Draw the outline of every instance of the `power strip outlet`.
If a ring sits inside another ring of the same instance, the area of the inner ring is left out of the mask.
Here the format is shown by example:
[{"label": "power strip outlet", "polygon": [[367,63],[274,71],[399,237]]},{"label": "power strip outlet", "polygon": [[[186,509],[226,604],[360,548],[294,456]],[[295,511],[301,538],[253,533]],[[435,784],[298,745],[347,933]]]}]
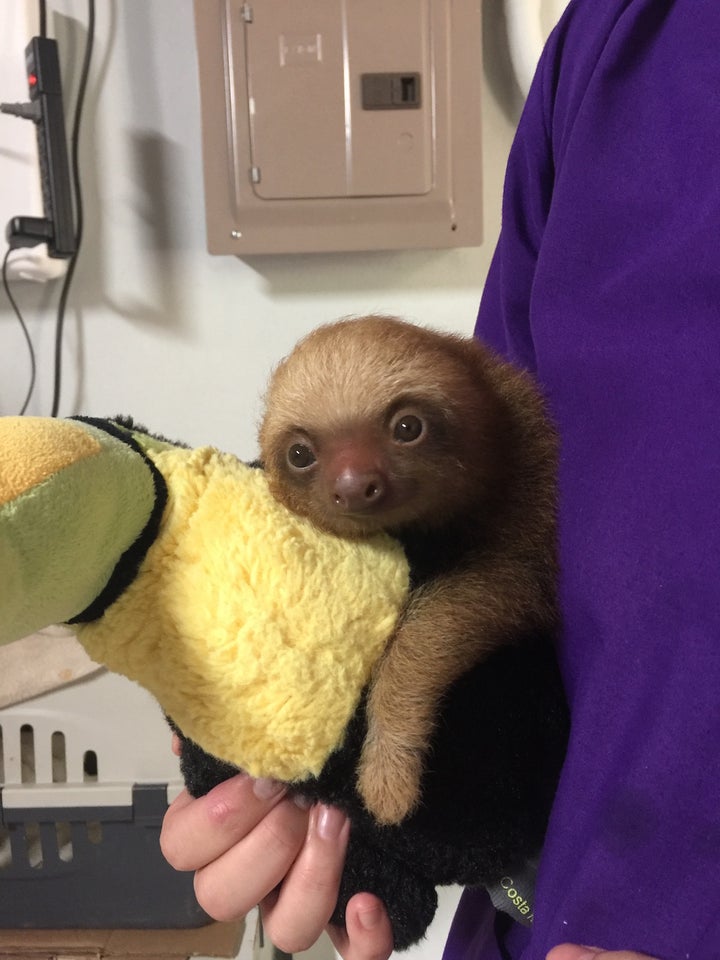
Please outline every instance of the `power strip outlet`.
[{"label": "power strip outlet", "polygon": [[30,102],[25,104],[1,104],[2,111],[34,122],[36,129],[44,218],[21,216],[13,217],[7,227],[6,236],[11,247],[28,247],[41,243],[47,243],[49,257],[68,259],[75,253],[76,247],[62,89],[57,43],[51,39],[37,36],[32,38],[25,51],[25,59]]},{"label": "power strip outlet", "polygon": [[74,255],[76,248],[62,89],[57,42],[48,38],[34,37],[26,49],[26,62],[30,100],[40,104],[40,118],[37,124],[37,136],[44,210],[53,227],[53,236],[48,245],[50,256],[67,257]]}]

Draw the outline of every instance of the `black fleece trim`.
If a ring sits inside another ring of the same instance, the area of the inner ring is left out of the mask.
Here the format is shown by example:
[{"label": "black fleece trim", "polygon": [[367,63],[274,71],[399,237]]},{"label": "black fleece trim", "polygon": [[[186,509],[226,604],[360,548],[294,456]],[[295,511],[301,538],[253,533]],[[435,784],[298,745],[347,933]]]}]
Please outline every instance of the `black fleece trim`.
[{"label": "black fleece trim", "polygon": [[161,520],[167,501],[167,485],[162,475],[127,429],[120,426],[112,420],[79,416],[70,419],[89,424],[103,431],[126,444],[144,460],[150,472],[153,482],[155,494],[155,501],[149,518],[145,526],[136,539],[121,556],[103,590],[84,610],[73,618],[69,623],[86,623],[99,619],[104,613],[122,594],[136,578],[140,567],[150,547],[157,537]]}]

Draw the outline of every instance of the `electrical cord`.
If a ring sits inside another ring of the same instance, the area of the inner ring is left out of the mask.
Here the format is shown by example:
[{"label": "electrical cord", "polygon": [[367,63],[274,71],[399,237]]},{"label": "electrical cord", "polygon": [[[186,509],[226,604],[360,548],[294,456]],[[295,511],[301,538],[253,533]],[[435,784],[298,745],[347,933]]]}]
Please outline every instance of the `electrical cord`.
[{"label": "electrical cord", "polygon": [[31,375],[28,390],[23,404],[19,414],[21,416],[25,414],[34,390],[36,375],[36,359],[33,344],[21,312],[11,292],[8,281],[7,272],[7,266],[11,250],[9,247],[5,254],[2,265],[2,283],[9,302],[18,320],[27,343],[29,353],[31,369]]},{"label": "electrical cord", "polygon": [[81,245],[84,225],[84,216],[79,165],[79,143],[82,114],[94,42],[95,24],[95,0],[88,0],[88,17],[86,42],[75,107],[71,139],[71,172],[73,184],[75,204],[75,231],[76,249],[70,260],[63,282],[56,315],[53,399],[51,411],[51,417],[57,417],[59,408],[62,376],[62,343],[66,305]]},{"label": "electrical cord", "polygon": [[[70,258],[61,289],[56,315],[53,394],[51,416],[56,418],[59,410],[62,376],[62,342],[66,307],[83,233],[84,218],[79,163],[79,142],[82,114],[94,42],[95,24],[95,0],[88,0],[88,18],[86,42],[74,113],[71,141],[71,167],[75,204],[75,253]],[[9,301],[19,322],[28,345],[31,361],[31,379],[27,395],[20,413],[25,414],[34,389],[36,377],[36,358],[31,338],[21,312],[11,293],[7,276],[7,266],[10,252],[9,248],[3,261],[2,272],[3,286]],[[46,36],[47,14],[45,0],[39,0],[40,36]]]},{"label": "electrical cord", "polygon": [[[2,282],[5,293],[15,315],[20,325],[28,347],[31,367],[31,375],[27,393],[19,414],[23,416],[27,409],[34,390],[36,379],[36,358],[33,343],[19,307],[12,294],[9,284],[7,273],[9,257],[12,248],[8,247],[2,263]],[[47,37],[47,13],[46,0],[39,0],[39,34],[43,37]],[[27,117],[34,120],[34,111]],[[31,108],[30,104],[21,106]]]}]

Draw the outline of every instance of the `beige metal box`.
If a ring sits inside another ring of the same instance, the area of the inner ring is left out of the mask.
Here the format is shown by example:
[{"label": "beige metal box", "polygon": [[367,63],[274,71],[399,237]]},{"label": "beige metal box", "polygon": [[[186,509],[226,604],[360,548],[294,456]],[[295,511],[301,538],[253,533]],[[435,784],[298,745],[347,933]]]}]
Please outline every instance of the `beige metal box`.
[{"label": "beige metal box", "polygon": [[249,0],[194,0],[201,95],[208,247],[214,254],[284,253],[478,245],[482,239],[480,101],[481,63],[481,0]]}]

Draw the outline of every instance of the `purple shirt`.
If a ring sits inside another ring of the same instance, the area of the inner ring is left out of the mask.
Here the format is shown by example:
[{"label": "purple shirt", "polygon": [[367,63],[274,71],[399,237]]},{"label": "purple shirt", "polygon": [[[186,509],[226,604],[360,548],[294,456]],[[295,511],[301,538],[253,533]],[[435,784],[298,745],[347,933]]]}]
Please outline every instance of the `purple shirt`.
[{"label": "purple shirt", "polygon": [[551,946],[568,941],[643,952],[663,960],[718,960],[720,956],[720,0],[576,0],[548,42],[508,162],[502,232],[481,304],[477,333],[502,353],[538,374],[561,432],[561,593],[564,621],[559,653],[573,717],[571,740],[541,863],[532,931],[513,926],[500,953],[485,893],[465,892],[446,949],[445,960],[543,960]]}]

